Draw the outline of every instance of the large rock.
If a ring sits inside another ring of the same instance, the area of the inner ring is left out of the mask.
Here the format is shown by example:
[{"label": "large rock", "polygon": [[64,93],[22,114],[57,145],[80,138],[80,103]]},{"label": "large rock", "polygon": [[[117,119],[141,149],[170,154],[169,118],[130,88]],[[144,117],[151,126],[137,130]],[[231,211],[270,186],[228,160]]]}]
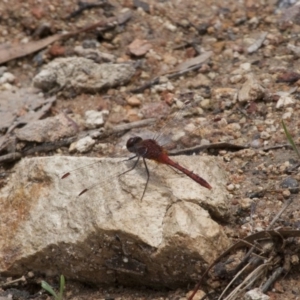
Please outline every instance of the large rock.
[{"label": "large rock", "polygon": [[52,61],[44,67],[42,71],[36,75],[33,79],[34,86],[41,89],[46,92],[50,91],[53,89],[71,89],[77,91],[78,93],[83,92],[89,92],[93,93],[98,92],[101,90],[122,85],[128,82],[135,73],[135,69],[132,63],[119,63],[121,64],[105,63],[99,64],[89,59],[81,57],[69,57],[67,58],[59,58]]},{"label": "large rock", "polygon": [[[118,177],[116,173],[126,170],[133,162],[120,159],[101,159],[81,157],[58,157],[50,157],[23,159],[15,168],[15,173],[6,187],[2,189],[0,200],[0,273],[20,275],[30,270],[52,275],[64,274],[67,278],[90,282],[112,284],[116,282],[127,285],[141,284],[151,286],[177,287],[196,280],[205,267],[210,263],[230,244],[220,225],[211,219],[209,212],[216,218],[223,219],[228,216],[228,197],[225,186],[226,182],[226,174],[219,166],[216,158],[191,156],[176,157],[176,161],[191,169],[212,184],[213,190],[207,190],[183,175],[174,173],[170,168],[160,165],[156,168],[153,162],[147,163],[152,173],[144,199],[140,199],[144,189],[146,177],[142,165],[125,175]],[[69,177],[61,180],[61,174],[76,168]],[[80,196],[76,195],[87,186],[91,186],[90,190]]]}]

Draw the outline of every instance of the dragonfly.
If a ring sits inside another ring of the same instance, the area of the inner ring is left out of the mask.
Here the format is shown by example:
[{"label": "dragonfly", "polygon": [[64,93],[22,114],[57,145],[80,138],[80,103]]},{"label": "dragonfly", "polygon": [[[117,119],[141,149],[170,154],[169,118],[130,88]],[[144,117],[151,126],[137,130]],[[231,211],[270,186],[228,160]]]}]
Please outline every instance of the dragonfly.
[{"label": "dragonfly", "polygon": [[[143,199],[147,189],[150,177],[150,173],[149,169],[147,165],[147,160],[151,160],[156,162],[160,164],[164,164],[181,172],[193,180],[200,185],[210,190],[212,189],[211,185],[204,179],[200,176],[189,170],[170,158],[167,150],[154,139],[144,139],[139,136],[134,136],[127,139],[126,147],[129,152],[135,155],[127,159],[127,161],[131,160],[136,159],[132,167],[123,172],[115,175],[119,177],[131,171],[136,168],[140,160],[142,159],[146,172],[147,177],[143,192],[141,197],[141,201]],[[80,196],[87,192],[98,184],[95,184],[87,188],[85,188],[77,195]],[[69,177],[71,174],[71,172],[67,172],[60,177],[63,179]]]}]

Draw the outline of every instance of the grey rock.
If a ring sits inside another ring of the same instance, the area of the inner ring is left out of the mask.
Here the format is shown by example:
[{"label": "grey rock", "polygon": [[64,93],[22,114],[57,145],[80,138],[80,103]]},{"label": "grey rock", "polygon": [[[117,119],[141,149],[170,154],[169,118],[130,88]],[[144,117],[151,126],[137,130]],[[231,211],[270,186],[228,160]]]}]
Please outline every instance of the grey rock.
[{"label": "grey rock", "polygon": [[[192,281],[225,249],[229,246],[229,241],[222,229],[210,216],[207,210],[216,217],[223,220],[229,217],[229,200],[226,188],[227,177],[215,157],[176,157],[177,161],[204,177],[213,186],[213,190],[207,190],[191,180],[171,172],[169,168],[163,166],[153,169],[154,162],[147,163],[152,175],[144,199],[140,200],[145,184],[145,174],[139,167],[123,176],[116,176],[116,170],[123,171],[129,168],[133,161],[124,162],[124,158],[118,159],[101,159],[82,157],[57,157],[23,159],[15,168],[15,174],[9,185],[2,189],[0,199],[0,272],[13,275],[23,274],[29,271],[42,272],[51,275],[64,274],[66,278],[97,283],[113,284],[117,281],[123,285],[138,284],[150,286],[177,288]],[[95,187],[79,197],[78,192],[87,186]],[[62,180],[61,175],[73,169],[77,170]]]},{"label": "grey rock", "polygon": [[70,57],[68,58],[59,58],[51,62],[38,74],[33,79],[34,86],[43,90],[44,91],[49,91],[56,88],[74,89],[78,92],[98,92],[105,89],[122,85],[128,82],[135,72],[135,69],[131,63],[122,63],[118,64],[108,63],[98,64],[89,59],[81,57]]}]

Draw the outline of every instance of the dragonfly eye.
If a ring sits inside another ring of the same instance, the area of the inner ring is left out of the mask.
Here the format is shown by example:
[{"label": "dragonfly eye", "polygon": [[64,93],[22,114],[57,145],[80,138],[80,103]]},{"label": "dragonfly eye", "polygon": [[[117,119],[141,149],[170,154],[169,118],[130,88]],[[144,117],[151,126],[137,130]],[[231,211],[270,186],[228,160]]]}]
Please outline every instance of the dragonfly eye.
[{"label": "dragonfly eye", "polygon": [[137,136],[135,137],[129,138],[126,144],[126,146],[128,150],[129,151],[135,153],[136,151],[136,147],[142,140],[142,138]]}]

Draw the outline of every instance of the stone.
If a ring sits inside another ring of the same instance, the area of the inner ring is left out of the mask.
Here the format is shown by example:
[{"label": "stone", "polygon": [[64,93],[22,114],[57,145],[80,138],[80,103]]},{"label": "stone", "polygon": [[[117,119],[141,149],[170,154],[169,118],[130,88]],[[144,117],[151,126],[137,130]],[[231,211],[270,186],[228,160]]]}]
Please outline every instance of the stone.
[{"label": "stone", "polygon": [[82,138],[75,142],[70,145],[69,151],[72,152],[77,151],[81,153],[83,153],[87,152],[91,150],[95,144],[95,140],[91,138],[93,137],[88,136],[83,138]]},{"label": "stone", "polygon": [[74,122],[63,114],[58,115],[53,117],[49,117],[45,119],[30,122],[22,128],[16,130],[16,135],[19,140],[42,143],[43,142],[54,142],[64,137],[68,137],[73,136],[77,133],[78,129]]},{"label": "stone", "polygon": [[[135,162],[122,159],[102,159],[82,157],[67,157],[55,156],[24,159],[17,164],[9,184],[2,189],[0,199],[0,271],[10,276],[47,271],[47,275],[59,276],[62,272],[66,278],[80,281],[114,285],[116,281],[123,285],[140,285],[175,288],[194,282],[200,271],[195,261],[202,262],[202,271],[231,244],[216,219],[227,220],[229,213],[229,197],[225,186],[228,177],[220,166],[221,161],[210,157],[188,156],[176,157],[176,161],[204,177],[213,186],[212,190],[205,189],[190,179],[171,172],[169,168],[161,165],[153,170],[154,162],[148,162],[151,174],[147,190],[143,199],[141,200],[146,178],[140,166],[123,176],[117,176],[116,172],[126,170]],[[85,186],[94,187],[80,196],[77,195]],[[74,169],[67,178],[61,179],[62,175]],[[209,214],[215,216],[213,221]]]},{"label": "stone", "polygon": [[293,106],[293,105],[295,102],[294,98],[290,95],[286,93],[283,93],[278,100],[276,104],[276,108],[279,109],[283,107]]},{"label": "stone", "polygon": [[146,54],[152,47],[152,45],[146,40],[136,39],[128,46],[130,53],[136,56],[142,56]]},{"label": "stone", "polygon": [[246,76],[246,80],[238,93],[238,101],[242,103],[260,100],[264,97],[265,93],[265,90],[256,79],[253,74],[250,74]]},{"label": "stone", "polygon": [[34,86],[41,89],[46,92],[56,88],[73,89],[79,93],[82,92],[91,92],[95,93],[108,88],[123,85],[129,81],[136,71],[132,63],[122,63],[118,64],[108,63],[97,64],[92,60],[81,57],[69,57],[67,58],[59,58],[52,61],[44,67],[44,69],[33,78]]},{"label": "stone", "polygon": [[254,288],[256,289],[253,289],[245,293],[245,295],[243,299],[246,300],[267,300],[271,298],[267,295],[263,293],[262,292],[259,288]]},{"label": "stone", "polygon": [[89,110],[85,112],[85,125],[89,128],[91,129],[98,128],[104,125],[105,121],[105,117],[107,117],[109,113],[108,110],[97,111],[93,110]]}]

